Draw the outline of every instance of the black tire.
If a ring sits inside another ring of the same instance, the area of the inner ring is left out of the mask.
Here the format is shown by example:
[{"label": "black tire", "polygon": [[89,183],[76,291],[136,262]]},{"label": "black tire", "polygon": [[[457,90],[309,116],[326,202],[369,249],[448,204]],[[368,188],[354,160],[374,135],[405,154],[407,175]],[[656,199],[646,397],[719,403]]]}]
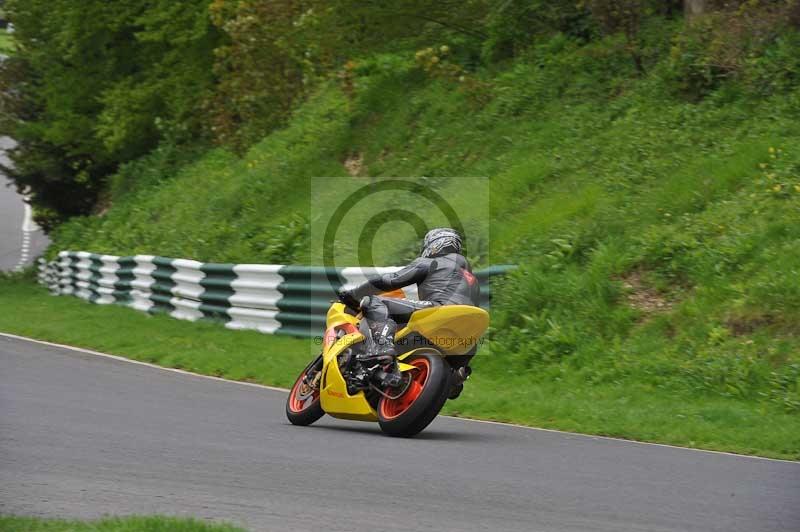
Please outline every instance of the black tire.
[{"label": "black tire", "polygon": [[298,377],[289,394],[286,404],[286,414],[287,418],[293,425],[304,426],[310,425],[318,420],[324,415],[324,411],[321,406],[319,391],[317,391],[316,397],[298,409],[298,402],[293,400],[298,392],[304,377],[309,370],[316,365],[320,365],[322,356],[320,355],[305,368]]},{"label": "black tire", "polygon": [[[410,437],[416,435],[429,425],[438,414],[446,401],[450,386],[450,369],[438,351],[430,350],[412,356],[402,361],[408,364],[417,365],[426,364],[427,375],[419,393],[406,408],[398,412],[402,405],[398,405],[398,400],[391,401],[383,396],[378,403],[378,415],[380,427],[385,434],[396,437]],[[411,392],[411,387],[406,392]]]}]

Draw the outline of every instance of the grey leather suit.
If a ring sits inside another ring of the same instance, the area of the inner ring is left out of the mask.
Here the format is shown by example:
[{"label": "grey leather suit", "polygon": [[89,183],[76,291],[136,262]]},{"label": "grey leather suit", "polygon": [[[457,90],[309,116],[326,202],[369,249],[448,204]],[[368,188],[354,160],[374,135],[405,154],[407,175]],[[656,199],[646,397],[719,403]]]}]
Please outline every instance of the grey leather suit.
[{"label": "grey leather suit", "polygon": [[[351,291],[355,299],[359,300],[365,296],[372,296],[369,303],[362,307],[368,320],[382,322],[389,318],[405,323],[414,311],[437,305],[468,305],[477,306],[479,302],[480,289],[477,281],[466,258],[458,253],[447,253],[436,257],[418,258],[399,271],[370,278],[364,283]],[[420,301],[375,296],[379,293],[405,287],[417,283]]]}]

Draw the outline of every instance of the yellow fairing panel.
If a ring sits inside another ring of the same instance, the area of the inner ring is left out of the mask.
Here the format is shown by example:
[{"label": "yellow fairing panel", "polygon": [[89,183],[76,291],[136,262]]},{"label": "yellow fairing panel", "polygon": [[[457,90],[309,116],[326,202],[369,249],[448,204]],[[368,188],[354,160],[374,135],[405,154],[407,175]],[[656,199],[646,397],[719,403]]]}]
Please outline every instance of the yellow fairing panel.
[{"label": "yellow fairing panel", "polygon": [[[405,372],[418,369],[417,367],[409,364],[406,364],[402,362],[398,362],[398,367],[399,371],[404,372]],[[399,358],[402,358],[406,356],[407,355],[401,355],[403,356]]]},{"label": "yellow fairing panel", "polygon": [[489,324],[489,314],[484,310],[478,307],[463,305],[446,305],[420,310],[413,313],[409,322],[395,337],[399,340],[415,331],[429,341],[446,355],[460,355],[468,353],[478,342],[486,330]]},{"label": "yellow fairing panel", "polygon": [[345,305],[341,303],[333,303],[329,309],[326,316],[326,327],[329,327],[341,325],[345,323],[349,323],[357,327],[359,322],[359,317],[347,313]]},{"label": "yellow fairing panel", "polygon": [[323,385],[320,395],[321,405],[324,411],[334,417],[356,420],[369,421],[377,421],[377,415],[375,411],[366,400],[363,392],[359,392],[352,396],[348,394],[345,381],[339,369],[336,358],[345,348],[364,338],[360,333],[354,333],[342,337],[323,355],[324,365],[324,372],[322,380]]}]

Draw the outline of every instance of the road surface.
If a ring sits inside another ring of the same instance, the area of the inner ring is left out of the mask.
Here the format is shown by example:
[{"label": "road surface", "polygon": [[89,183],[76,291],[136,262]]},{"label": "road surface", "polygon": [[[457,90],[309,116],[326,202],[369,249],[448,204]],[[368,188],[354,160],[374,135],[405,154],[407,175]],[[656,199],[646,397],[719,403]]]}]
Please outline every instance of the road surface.
[{"label": "road surface", "polygon": [[193,376],[0,336],[0,513],[91,519],[105,514],[165,514],[231,521],[253,530],[342,531],[474,530],[509,531],[682,531],[759,532],[800,530],[800,464],[696,451],[445,418],[438,419],[416,439],[392,439],[381,435],[376,425],[323,418],[315,427],[293,427],[284,420],[284,392]]},{"label": "road surface", "polygon": [[[18,194],[8,178],[0,172],[0,271],[9,271],[32,264],[36,257],[40,255],[48,245],[48,239],[38,227],[32,221],[29,208],[27,209],[22,197]],[[0,137],[0,163],[7,166],[9,162],[5,155],[5,151],[13,146],[13,141],[7,137]]]}]

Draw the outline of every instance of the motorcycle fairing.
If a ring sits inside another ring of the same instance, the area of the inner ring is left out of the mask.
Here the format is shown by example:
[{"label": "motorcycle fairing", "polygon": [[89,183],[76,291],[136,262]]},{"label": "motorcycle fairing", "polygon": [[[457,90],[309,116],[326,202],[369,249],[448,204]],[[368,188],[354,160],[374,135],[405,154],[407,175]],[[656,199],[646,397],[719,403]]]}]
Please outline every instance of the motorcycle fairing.
[{"label": "motorcycle fairing", "polygon": [[446,355],[464,355],[474,348],[489,325],[489,314],[481,308],[465,305],[445,305],[416,311],[412,314],[408,324],[396,334],[395,339],[399,341],[413,333],[417,333]]},{"label": "motorcycle fairing", "polygon": [[[358,331],[360,317],[348,313],[342,303],[334,303],[328,311],[326,337],[328,341],[323,343],[323,365],[320,394],[321,405],[324,411],[334,417],[354,420],[378,421],[377,413],[367,400],[362,390],[353,395],[348,394],[346,382],[339,368],[337,357],[348,348],[365,340],[364,336]],[[396,334],[397,341],[413,333],[423,337],[444,355],[458,355],[468,353],[474,346],[488,327],[489,319],[488,313],[477,307],[458,305],[449,305],[415,311],[407,325]],[[413,366],[402,361],[422,350],[430,351],[430,347],[421,347],[401,354],[398,358],[398,366],[401,372],[415,370]],[[334,332],[340,327],[353,332],[337,337]],[[328,331],[332,331],[332,336],[328,337]]]}]

